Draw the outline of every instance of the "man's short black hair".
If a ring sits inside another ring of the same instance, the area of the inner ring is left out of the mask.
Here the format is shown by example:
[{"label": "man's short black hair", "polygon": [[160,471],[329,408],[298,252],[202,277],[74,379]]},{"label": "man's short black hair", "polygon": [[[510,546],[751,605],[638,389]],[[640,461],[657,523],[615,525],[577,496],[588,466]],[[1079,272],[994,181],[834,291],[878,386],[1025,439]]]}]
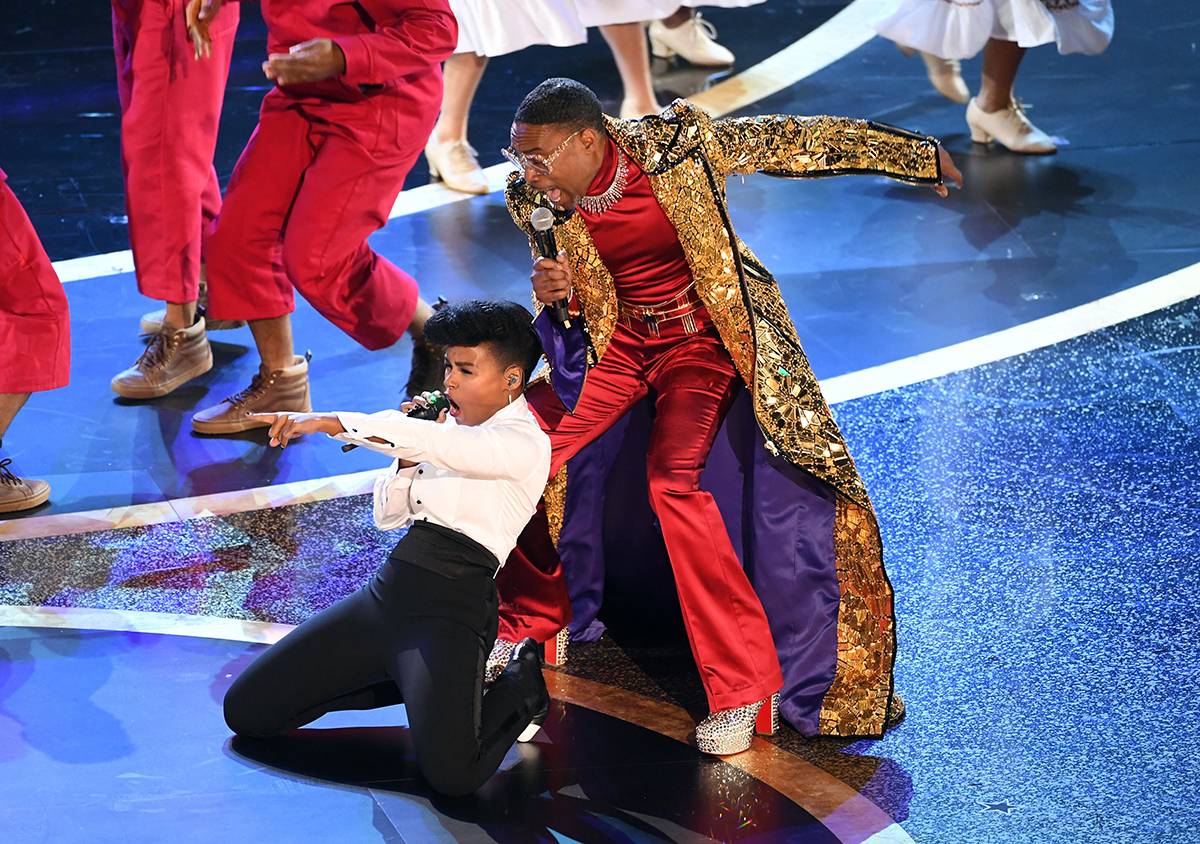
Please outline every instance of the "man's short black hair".
[{"label": "man's short black hair", "polygon": [[521,367],[527,382],[542,353],[540,340],[532,327],[533,315],[522,305],[508,301],[471,300],[447,305],[430,317],[424,327],[424,336],[428,342],[441,346],[456,346],[471,347],[489,343],[493,353],[503,368],[516,364]]},{"label": "man's short black hair", "polygon": [[599,100],[591,89],[579,82],[568,78],[551,78],[542,82],[526,95],[515,113],[514,121],[531,125],[561,124],[572,129],[591,128],[604,132],[603,114]]}]

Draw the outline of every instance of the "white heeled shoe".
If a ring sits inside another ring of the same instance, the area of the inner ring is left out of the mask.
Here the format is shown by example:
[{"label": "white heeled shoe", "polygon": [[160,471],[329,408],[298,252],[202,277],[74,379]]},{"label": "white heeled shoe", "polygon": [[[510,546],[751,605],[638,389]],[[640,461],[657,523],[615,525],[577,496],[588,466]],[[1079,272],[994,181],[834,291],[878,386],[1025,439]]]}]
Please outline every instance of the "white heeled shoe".
[{"label": "white heeled shoe", "polygon": [[431,177],[442,181],[445,186],[453,190],[465,193],[482,195],[489,192],[487,179],[477,159],[476,150],[465,140],[439,142],[432,136],[426,146],[425,153]]},{"label": "white heeled shoe", "polygon": [[1024,154],[1050,154],[1057,151],[1057,145],[1051,137],[1031,123],[1025,113],[1025,106],[1015,98],[1007,108],[992,112],[984,112],[977,104],[976,100],[971,98],[966,113],[966,120],[969,127],[972,141],[985,144],[995,140],[1013,152]]},{"label": "white heeled shoe", "polygon": [[898,48],[903,55],[910,57],[915,54],[919,54],[925,65],[928,78],[934,89],[951,101],[961,104],[967,104],[971,97],[970,92],[962,76],[960,62],[955,59],[944,59],[931,54],[898,44]]},{"label": "white heeled shoe", "polygon": [[734,64],[735,54],[715,41],[717,34],[715,27],[697,12],[686,22],[672,28],[659,21],[651,22],[648,30],[653,55],[660,58],[669,58],[678,55],[695,66],[722,66]]}]

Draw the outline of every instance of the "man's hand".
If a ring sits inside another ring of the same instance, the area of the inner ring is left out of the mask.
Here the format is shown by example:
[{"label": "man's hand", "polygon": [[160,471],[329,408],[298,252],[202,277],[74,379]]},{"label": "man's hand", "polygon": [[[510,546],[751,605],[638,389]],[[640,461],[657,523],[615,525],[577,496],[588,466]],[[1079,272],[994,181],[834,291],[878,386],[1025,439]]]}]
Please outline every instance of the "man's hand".
[{"label": "man's hand", "polygon": [[568,298],[573,284],[573,280],[565,252],[560,251],[556,259],[540,258],[534,264],[531,276],[531,281],[535,297],[544,304],[551,304]]},{"label": "man's hand", "polygon": [[305,413],[285,412],[277,413],[267,412],[248,414],[253,418],[270,423],[270,446],[286,447],[288,441],[309,433],[324,433],[332,435],[344,433],[344,428],[334,413]]},{"label": "man's hand", "polygon": [[210,24],[220,10],[223,0],[188,0],[185,13],[187,29],[193,43],[195,59],[210,58],[212,53],[212,44],[209,29]]},{"label": "man's hand", "polygon": [[343,74],[346,69],[345,55],[337,44],[327,38],[317,38],[292,46],[287,54],[272,53],[262,66],[265,76],[280,86],[320,81]]},{"label": "man's hand", "polygon": [[[421,407],[428,407],[431,405],[432,393],[425,392],[401,403],[399,408],[402,413],[409,414],[414,408]],[[443,409],[439,414],[436,423],[444,423],[448,415],[448,409]]]},{"label": "man's hand", "polygon": [[938,150],[940,171],[942,175],[943,183],[932,187],[941,198],[947,198],[949,191],[945,183],[949,182],[961,189],[964,183],[963,176],[946,150],[939,143]]}]

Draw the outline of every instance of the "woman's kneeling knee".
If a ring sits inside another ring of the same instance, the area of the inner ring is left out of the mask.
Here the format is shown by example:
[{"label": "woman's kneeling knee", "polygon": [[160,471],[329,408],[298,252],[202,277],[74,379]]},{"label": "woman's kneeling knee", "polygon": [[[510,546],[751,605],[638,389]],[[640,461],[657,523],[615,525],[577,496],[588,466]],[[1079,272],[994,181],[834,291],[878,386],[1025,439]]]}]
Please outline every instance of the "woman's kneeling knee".
[{"label": "woman's kneeling knee", "polygon": [[225,721],[230,730],[240,736],[263,738],[279,735],[283,730],[277,719],[272,717],[262,709],[260,702],[256,701],[252,690],[235,683],[224,696],[223,711]]},{"label": "woman's kneeling knee", "polygon": [[477,790],[482,783],[477,781],[477,776],[464,765],[456,765],[445,759],[426,760],[421,758],[418,764],[424,779],[435,791],[446,796],[455,797],[468,795]]}]

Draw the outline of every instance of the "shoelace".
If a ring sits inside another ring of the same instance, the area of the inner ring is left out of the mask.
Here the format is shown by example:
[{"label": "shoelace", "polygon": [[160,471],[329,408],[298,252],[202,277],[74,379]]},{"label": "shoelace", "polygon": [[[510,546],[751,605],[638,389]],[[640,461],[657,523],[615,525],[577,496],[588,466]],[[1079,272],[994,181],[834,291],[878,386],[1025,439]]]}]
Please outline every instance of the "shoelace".
[{"label": "shoelace", "polygon": [[0,482],[6,485],[17,486],[21,485],[22,481],[8,468],[12,462],[11,458],[0,460]]},{"label": "shoelace", "polygon": [[1019,98],[1014,97],[1010,103],[1009,108],[1026,128],[1033,129],[1033,125],[1027,116],[1026,112],[1033,109],[1032,105],[1026,103]]},{"label": "shoelace", "polygon": [[166,333],[161,331],[151,337],[149,344],[139,357],[135,364],[135,368],[142,370],[154,368],[165,360],[170,338]]},{"label": "shoelace", "polygon": [[265,391],[266,380],[260,373],[253,376],[252,380],[249,386],[238,393],[225,399],[235,408],[247,403],[260,395]]},{"label": "shoelace", "polygon": [[693,18],[694,25],[699,32],[705,34],[711,41],[717,41],[718,33],[714,25],[708,20],[703,17],[701,13],[696,12]]}]

